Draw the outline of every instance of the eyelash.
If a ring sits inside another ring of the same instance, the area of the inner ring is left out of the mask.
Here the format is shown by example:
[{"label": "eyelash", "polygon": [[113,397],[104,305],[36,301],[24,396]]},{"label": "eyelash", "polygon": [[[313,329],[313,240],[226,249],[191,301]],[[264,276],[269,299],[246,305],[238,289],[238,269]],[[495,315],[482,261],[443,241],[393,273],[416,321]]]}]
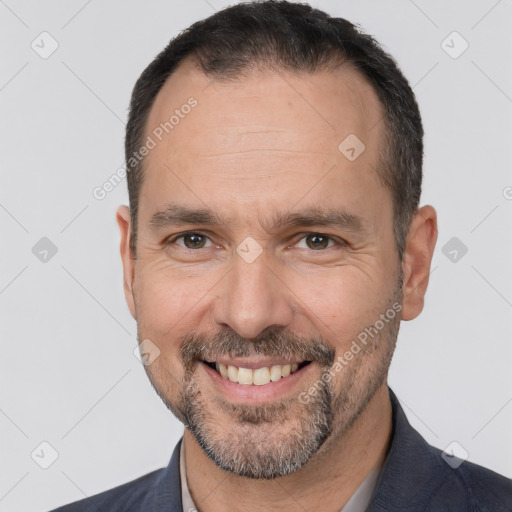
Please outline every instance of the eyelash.
[{"label": "eyelash", "polygon": [[[332,236],[323,233],[317,232],[305,232],[303,233],[299,233],[300,238],[294,243],[296,244],[305,238],[309,235],[317,235],[322,237],[326,237],[336,245],[339,247],[345,247],[348,245],[344,240],[337,239]],[[205,237],[213,243],[208,235],[199,231],[189,231],[173,236],[165,240],[165,245],[170,245],[174,243],[179,239],[181,239],[188,235],[197,235]],[[197,251],[204,248],[194,249],[188,248],[184,246],[178,246],[182,249],[193,251]],[[335,246],[331,246],[324,249],[320,249],[316,251],[311,248],[311,252],[322,252]]]}]

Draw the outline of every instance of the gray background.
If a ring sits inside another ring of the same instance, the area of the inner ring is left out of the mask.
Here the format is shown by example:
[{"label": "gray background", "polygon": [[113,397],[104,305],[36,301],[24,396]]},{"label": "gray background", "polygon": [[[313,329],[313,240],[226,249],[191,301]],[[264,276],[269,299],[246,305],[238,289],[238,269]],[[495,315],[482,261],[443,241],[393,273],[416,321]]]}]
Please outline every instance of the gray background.
[{"label": "gray background", "polygon": [[[166,464],[183,428],[156,396],[134,354],[136,326],[124,301],[115,208],[128,200],[124,181],[100,202],[91,194],[122,166],[124,126],[131,87],[142,70],[178,31],[229,3],[219,0],[156,1],[82,0],[45,2],[0,0],[0,170],[1,174],[0,329],[0,508],[1,512],[41,511],[111,488]],[[417,94],[426,130],[423,204],[433,204],[439,213],[439,235],[424,312],[416,321],[403,323],[389,380],[414,427],[433,444],[443,449],[454,442],[469,454],[469,459],[512,477],[512,380],[510,371],[512,322],[512,214],[511,135],[512,106],[511,39],[512,4],[510,0],[461,1],[317,1],[311,4],[360,24],[394,55]],[[60,46],[45,60],[31,46],[49,51],[52,41],[42,33],[47,30]],[[59,251],[45,255],[43,236],[52,241]],[[59,456],[46,470],[39,466],[52,462],[52,449],[40,443],[48,442]],[[470,44],[460,56],[463,43],[455,31]],[[463,256],[461,243],[469,250]]]}]

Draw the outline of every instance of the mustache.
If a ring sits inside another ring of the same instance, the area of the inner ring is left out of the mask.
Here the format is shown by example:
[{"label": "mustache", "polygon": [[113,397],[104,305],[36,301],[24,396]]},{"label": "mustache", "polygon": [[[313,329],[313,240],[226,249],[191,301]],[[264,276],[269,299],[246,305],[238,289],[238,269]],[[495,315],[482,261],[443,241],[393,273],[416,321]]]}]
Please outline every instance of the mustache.
[{"label": "mustache", "polygon": [[216,334],[198,333],[192,333],[181,337],[180,355],[184,366],[190,368],[196,359],[215,361],[219,356],[226,355],[233,357],[248,357],[252,355],[261,354],[269,356],[278,356],[288,358],[297,357],[305,361],[313,361],[323,366],[330,366],[334,363],[335,349],[324,341],[321,337],[306,337],[282,330],[274,329],[269,329],[256,338],[248,339],[240,336],[232,330],[224,330]]}]

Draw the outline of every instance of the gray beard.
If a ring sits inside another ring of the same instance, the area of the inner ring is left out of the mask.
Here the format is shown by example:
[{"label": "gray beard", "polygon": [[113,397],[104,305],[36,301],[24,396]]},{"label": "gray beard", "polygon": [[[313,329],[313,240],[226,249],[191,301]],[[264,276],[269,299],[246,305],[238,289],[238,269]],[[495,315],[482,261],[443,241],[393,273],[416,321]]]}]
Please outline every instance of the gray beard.
[{"label": "gray beard", "polygon": [[[254,406],[234,406],[222,400],[218,400],[215,404],[233,416],[233,429],[219,434],[211,431],[211,426],[201,393],[195,382],[191,380],[185,389],[182,403],[186,404],[183,413],[187,421],[186,426],[209,458],[219,467],[238,476],[259,479],[269,479],[289,474],[301,468],[318,450],[330,434],[333,418],[332,408],[333,394],[330,386],[324,382],[314,400],[300,407],[300,419],[296,413],[299,403],[296,397],[287,402]],[[286,430],[285,434],[276,433],[278,428]]]},{"label": "gray beard", "polygon": [[[221,399],[209,404],[227,413],[233,418],[233,427],[219,433],[211,428],[219,428],[218,423],[212,423],[204,400],[195,380],[189,380],[183,392],[181,403],[185,405],[180,413],[185,425],[206,454],[217,466],[238,476],[256,479],[270,479],[293,473],[305,465],[320,449],[324,443],[329,444],[349,430],[386,379],[395,344],[386,341],[388,346],[377,367],[373,368],[368,381],[361,387],[357,386],[358,374],[356,365],[350,365],[342,370],[345,374],[343,391],[336,397],[331,381],[326,383],[321,377],[316,387],[317,392],[307,404],[301,404],[296,396],[285,402],[255,406],[235,406]],[[365,357],[379,348],[375,344],[367,346],[364,354],[360,353],[357,357]],[[397,332],[380,333],[390,335],[395,341]],[[329,367],[323,373],[328,375]],[[280,430],[287,432],[281,435]]]},{"label": "gray beard", "polygon": [[[219,467],[238,476],[256,479],[271,479],[292,473],[303,467],[324,445],[324,453],[354,424],[386,379],[396,344],[400,323],[398,314],[379,334],[372,342],[364,346],[353,361],[341,370],[342,390],[336,395],[332,384],[335,379],[326,382],[320,375],[316,386],[317,392],[308,403],[301,403],[297,396],[276,403],[252,406],[234,405],[218,397],[206,403],[194,377],[195,372],[189,366],[184,376],[184,384],[179,401],[172,404],[159,390],[150,373],[148,373],[153,386],[166,405],[191,433],[206,455]],[[208,405],[229,415],[233,423],[221,432],[219,423],[212,420]],[[401,303],[401,277],[391,301]],[[376,356],[374,364],[371,369],[357,363]],[[323,369],[322,375],[328,374],[333,366],[321,365]],[[363,372],[358,371],[363,366]]]}]

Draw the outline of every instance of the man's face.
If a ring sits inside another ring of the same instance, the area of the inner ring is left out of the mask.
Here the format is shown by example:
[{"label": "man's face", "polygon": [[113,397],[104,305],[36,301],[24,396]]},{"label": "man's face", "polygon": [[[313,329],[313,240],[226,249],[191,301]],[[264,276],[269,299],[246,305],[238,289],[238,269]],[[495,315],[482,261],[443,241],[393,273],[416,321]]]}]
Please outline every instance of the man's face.
[{"label": "man's face", "polygon": [[[255,72],[237,82],[212,81],[186,62],[167,80],[152,108],[145,131],[157,144],[146,157],[138,220],[137,259],[125,264],[127,302],[138,324],[139,341],[150,340],[161,353],[146,369],[153,385],[167,406],[182,420],[211,459],[219,466],[240,475],[267,478],[292,472],[344,434],[378,390],[384,386],[398,331],[401,299],[401,270],[394,242],[391,192],[377,180],[378,146],[382,134],[381,107],[371,86],[349,67],[312,76]],[[168,134],[157,129],[179,110]],[[198,103],[192,108],[182,108],[192,96]]]}]

